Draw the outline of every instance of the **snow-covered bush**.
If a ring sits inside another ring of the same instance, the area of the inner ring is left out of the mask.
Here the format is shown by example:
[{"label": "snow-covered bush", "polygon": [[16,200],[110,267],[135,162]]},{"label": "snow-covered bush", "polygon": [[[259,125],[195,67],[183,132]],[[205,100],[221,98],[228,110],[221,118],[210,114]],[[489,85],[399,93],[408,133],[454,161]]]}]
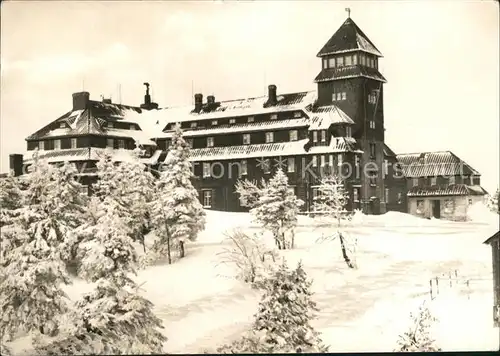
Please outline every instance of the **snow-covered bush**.
[{"label": "snow-covered bush", "polygon": [[13,213],[22,206],[22,196],[21,189],[19,185],[18,179],[10,174],[5,178],[0,180],[0,228],[6,224],[10,223],[10,218]]},{"label": "snow-covered bush", "polygon": [[494,212],[498,214],[500,214],[500,208],[499,204],[500,198],[500,189],[497,189],[495,193],[492,195],[488,195],[486,202],[489,209]]},{"label": "snow-covered bush", "polygon": [[431,313],[425,302],[420,305],[417,315],[410,312],[411,324],[407,331],[402,335],[399,336],[398,347],[393,351],[400,352],[434,352],[441,351],[441,349],[435,345],[435,341],[431,336],[431,330],[433,323],[437,321],[437,320]]},{"label": "snow-covered bush", "polygon": [[178,247],[180,258],[184,257],[185,253],[184,245],[186,241],[194,241],[197,237],[198,233],[205,228],[205,212],[198,198],[198,193],[192,184],[191,179],[193,175],[189,158],[190,153],[189,146],[182,136],[180,125],[176,125],[169,150],[163,166],[163,170],[156,184],[155,196],[151,206],[151,219],[153,226],[153,231],[158,238],[153,247],[153,254],[159,254],[168,259],[168,263],[172,263],[172,248]]},{"label": "snow-covered bush", "polygon": [[250,211],[256,221],[266,230],[271,232],[279,249],[293,248],[294,242],[293,238],[295,228],[297,224],[297,217],[301,206],[305,203],[297,198],[288,183],[288,177],[280,168],[268,183],[262,181],[260,188],[254,183],[246,181],[238,183],[235,190],[240,196],[240,201],[252,207]]},{"label": "snow-covered bush", "polygon": [[250,283],[256,286],[258,286],[262,279],[267,278],[268,274],[272,270],[277,257],[277,252],[269,248],[263,244],[258,236],[250,236],[238,230],[228,234],[225,242],[229,242],[229,247],[223,247],[222,251],[217,254],[221,264],[225,264],[230,265],[236,268],[238,275],[237,277],[241,279],[246,283]]},{"label": "snow-covered bush", "polygon": [[310,323],[317,309],[310,290],[311,285],[300,263],[291,271],[284,261],[264,285],[264,292],[256,314],[252,329],[240,339],[229,345],[225,345],[218,349],[218,353],[292,353],[327,352],[328,348],[323,345],[318,332],[314,330]]}]

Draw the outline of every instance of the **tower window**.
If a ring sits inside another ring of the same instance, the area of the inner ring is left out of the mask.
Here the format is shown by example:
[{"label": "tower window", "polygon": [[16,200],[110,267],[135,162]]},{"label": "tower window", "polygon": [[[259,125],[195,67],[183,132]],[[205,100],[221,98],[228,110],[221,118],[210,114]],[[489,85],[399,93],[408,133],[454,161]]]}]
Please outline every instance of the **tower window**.
[{"label": "tower window", "polygon": [[342,93],[338,92],[340,93],[337,93],[337,101],[343,100],[342,99]]},{"label": "tower window", "polygon": [[328,62],[330,68],[335,68],[336,66],[336,58],[334,57],[330,58],[329,58]]},{"label": "tower window", "polygon": [[344,58],[343,56],[339,56],[338,58],[337,56],[337,67],[343,67],[344,65]]},{"label": "tower window", "polygon": [[336,100],[336,93],[332,93],[332,102],[335,102]]},{"label": "tower window", "polygon": [[376,127],[375,122],[376,121],[371,120],[369,122],[369,126],[371,129],[375,129],[375,125]]},{"label": "tower window", "polygon": [[351,137],[352,135],[352,129],[349,125],[347,128],[346,126],[346,137]]},{"label": "tower window", "polygon": [[362,66],[366,65],[366,58],[364,54],[360,54],[360,61],[361,65],[364,65]]},{"label": "tower window", "polygon": [[346,100],[346,92],[342,92],[342,100]]},{"label": "tower window", "polygon": [[322,63],[323,61],[323,69],[329,68],[328,67],[328,61],[327,59],[323,59]]},{"label": "tower window", "polygon": [[375,158],[376,156],[376,147],[375,143],[370,143],[370,156],[371,158]]},{"label": "tower window", "polygon": [[352,59],[353,65],[357,65],[358,63],[358,58],[357,54],[354,54],[352,57]]},{"label": "tower window", "polygon": [[241,163],[241,175],[247,175],[248,171],[247,164],[247,160],[242,160]]},{"label": "tower window", "polygon": [[345,65],[347,66],[351,66],[352,64],[352,57],[351,55],[347,55],[345,58]]}]

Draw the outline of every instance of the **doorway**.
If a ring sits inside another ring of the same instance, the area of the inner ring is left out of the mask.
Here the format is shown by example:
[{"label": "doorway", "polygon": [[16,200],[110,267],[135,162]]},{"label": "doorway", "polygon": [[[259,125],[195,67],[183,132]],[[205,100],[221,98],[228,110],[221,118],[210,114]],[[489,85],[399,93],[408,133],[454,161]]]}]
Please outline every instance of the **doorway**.
[{"label": "doorway", "polygon": [[437,219],[441,218],[440,217],[440,200],[433,200],[432,203],[432,216]]}]

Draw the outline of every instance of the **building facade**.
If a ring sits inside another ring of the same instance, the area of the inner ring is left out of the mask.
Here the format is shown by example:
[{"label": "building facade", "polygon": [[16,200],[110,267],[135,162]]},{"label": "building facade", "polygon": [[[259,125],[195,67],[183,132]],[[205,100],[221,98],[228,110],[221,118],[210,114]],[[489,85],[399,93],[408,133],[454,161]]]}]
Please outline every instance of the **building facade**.
[{"label": "building facade", "polygon": [[480,174],[473,168],[450,151],[431,152],[408,154],[401,154],[396,157],[401,164],[407,184],[408,210],[410,214],[427,218],[440,218],[450,220],[466,220],[469,208],[476,202],[483,201],[487,192],[480,186]]}]

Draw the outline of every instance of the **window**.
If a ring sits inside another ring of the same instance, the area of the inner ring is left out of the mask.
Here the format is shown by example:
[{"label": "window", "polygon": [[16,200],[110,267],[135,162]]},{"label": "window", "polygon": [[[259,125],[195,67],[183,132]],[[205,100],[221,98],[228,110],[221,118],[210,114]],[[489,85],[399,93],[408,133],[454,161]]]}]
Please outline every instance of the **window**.
[{"label": "window", "polygon": [[302,114],[300,111],[298,111],[294,113],[294,117],[297,118],[301,118]]},{"label": "window", "polygon": [[54,149],[56,150],[60,150],[61,148],[61,141],[60,139],[56,139],[55,141],[54,139]]},{"label": "window", "polygon": [[248,171],[247,160],[242,160],[241,163],[241,175],[247,175],[248,173]]},{"label": "window", "polygon": [[129,129],[131,130],[135,130],[136,128],[136,126],[134,124],[130,124]]},{"label": "window", "polygon": [[125,143],[123,139],[119,139],[121,140],[118,140],[118,145],[119,149],[124,149],[125,147]]},{"label": "window", "polygon": [[355,202],[359,202],[359,192],[360,188],[357,188],[357,187],[353,189],[353,201]]},{"label": "window", "polygon": [[77,148],[77,139],[75,138],[71,138],[71,147],[72,149]]},{"label": "window", "polygon": [[376,58],[374,61],[374,68],[378,69],[378,61]]},{"label": "window", "polygon": [[202,191],[203,207],[206,208],[211,208],[212,206],[212,190],[204,190]]},{"label": "window", "polygon": [[474,178],[471,174],[470,179],[470,185],[474,185]]},{"label": "window", "polygon": [[60,128],[64,129],[65,127],[66,129],[66,125],[65,122],[60,122]]},{"label": "window", "polygon": [[343,160],[343,156],[342,154],[338,154],[338,165],[339,167],[342,166]]},{"label": "window", "polygon": [[372,171],[368,173],[369,183],[372,186],[376,186],[377,182],[377,173],[376,171]]},{"label": "window", "polygon": [[360,54],[360,59],[361,65],[364,65],[362,66],[366,65],[366,58],[364,54]]},{"label": "window", "polygon": [[374,62],[373,58],[370,57],[369,60],[369,66],[373,68],[374,66]]},{"label": "window", "polygon": [[360,164],[360,159],[359,155],[355,155],[355,167],[358,168]]},{"label": "window", "polygon": [[334,57],[330,58],[329,59],[329,67],[331,68],[335,68],[336,66],[336,61]]},{"label": "window", "polygon": [[340,92],[338,93],[337,94],[337,101],[338,101],[342,100],[342,93]]},{"label": "window", "polygon": [[205,163],[207,162],[203,163],[203,176],[204,178],[209,177],[210,177],[210,163]]},{"label": "window", "polygon": [[265,174],[269,174],[271,170],[271,163],[270,159],[266,159],[263,163],[264,163],[263,165],[263,169]]},{"label": "window", "polygon": [[250,134],[243,134],[243,144],[246,145],[250,144],[251,142],[251,138]]},{"label": "window", "polygon": [[450,176],[449,179],[449,185],[454,185],[455,183],[455,176]]},{"label": "window", "polygon": [[339,56],[338,58],[337,56],[337,67],[343,67],[344,65],[344,58],[343,56]]},{"label": "window", "polygon": [[370,143],[370,156],[371,158],[375,158],[376,156],[376,147],[375,143]]},{"label": "window", "polygon": [[289,157],[287,161],[287,168],[288,172],[292,173],[295,172],[295,158],[293,157]]},{"label": "window", "polygon": [[190,125],[191,128],[196,128],[197,124],[196,122],[192,122]]},{"label": "window", "polygon": [[346,100],[346,92],[342,92],[342,100]]},{"label": "window", "polygon": [[389,165],[388,160],[384,160],[384,176],[387,176],[388,175],[388,171]]},{"label": "window", "polygon": [[321,142],[326,142],[326,130],[322,130],[321,133]]},{"label": "window", "polygon": [[389,188],[385,188],[385,202],[388,203],[389,203]]},{"label": "window", "polygon": [[312,194],[313,200],[318,198],[320,194],[319,188],[317,187],[313,187],[312,190]]},{"label": "window", "polygon": [[109,122],[107,126],[109,128],[114,128],[114,123],[113,122]]},{"label": "window", "polygon": [[255,117],[251,116],[249,118],[248,116],[247,122],[250,123],[254,122],[254,118]]},{"label": "window", "polygon": [[114,139],[110,138],[108,138],[107,141],[107,147],[114,148]]},{"label": "window", "polygon": [[351,55],[347,55],[345,58],[345,65],[347,66],[351,66],[352,64],[352,57]]},{"label": "window", "polygon": [[189,148],[193,148],[193,138],[189,138],[185,140],[187,141],[186,142]]},{"label": "window", "polygon": [[332,93],[332,102],[335,102],[336,100],[336,93]]},{"label": "window", "polygon": [[272,143],[274,140],[274,136],[273,132],[266,132],[265,141],[267,143]]},{"label": "window", "polygon": [[270,119],[272,120],[276,120],[278,117],[278,115],[276,114],[271,114]]},{"label": "window", "polygon": [[289,140],[292,141],[297,141],[298,137],[298,131],[296,130],[293,130],[289,131]]},{"label": "window", "polygon": [[214,147],[214,138],[212,137],[207,137],[207,147]]},{"label": "window", "polygon": [[369,124],[370,129],[375,129],[375,121],[371,120],[370,119]]},{"label": "window", "polygon": [[402,204],[402,193],[400,192],[398,192],[397,197],[397,202],[398,204]]},{"label": "window", "polygon": [[211,124],[212,126],[216,126],[218,123],[218,121],[216,120],[212,120]]},{"label": "window", "polygon": [[326,158],[325,155],[321,155],[320,158],[320,163],[321,167],[324,167],[326,162]]},{"label": "window", "polygon": [[318,162],[317,161],[317,156],[313,155],[312,158],[312,167],[317,167]]},{"label": "window", "polygon": [[413,178],[412,181],[412,185],[413,187],[417,187],[419,184],[418,178]]},{"label": "window", "polygon": [[356,54],[355,53],[352,57],[353,65],[357,65],[358,63],[358,58]]},{"label": "window", "polygon": [[436,186],[437,178],[435,177],[431,177],[431,178],[430,182],[431,186]]},{"label": "window", "polygon": [[318,135],[317,131],[313,131],[313,142],[318,142]]},{"label": "window", "polygon": [[373,94],[369,94],[371,95],[368,95],[368,103],[371,104],[376,104],[377,100],[377,95]]},{"label": "window", "polygon": [[473,202],[472,199],[468,199],[468,205],[472,205]]},{"label": "window", "polygon": [[232,118],[230,119],[229,120],[229,124],[235,124],[236,123],[236,119]]},{"label": "window", "polygon": [[328,66],[328,61],[327,59],[323,59],[322,64],[323,62],[323,69],[326,69]]},{"label": "window", "polygon": [[352,129],[349,125],[347,128],[346,126],[346,137],[351,137],[352,135]]},{"label": "window", "polygon": [[416,211],[417,214],[423,214],[424,212],[424,200],[417,200],[417,204]]},{"label": "window", "polygon": [[333,167],[334,164],[333,159],[333,154],[330,154],[329,157],[329,166],[332,167]]}]

